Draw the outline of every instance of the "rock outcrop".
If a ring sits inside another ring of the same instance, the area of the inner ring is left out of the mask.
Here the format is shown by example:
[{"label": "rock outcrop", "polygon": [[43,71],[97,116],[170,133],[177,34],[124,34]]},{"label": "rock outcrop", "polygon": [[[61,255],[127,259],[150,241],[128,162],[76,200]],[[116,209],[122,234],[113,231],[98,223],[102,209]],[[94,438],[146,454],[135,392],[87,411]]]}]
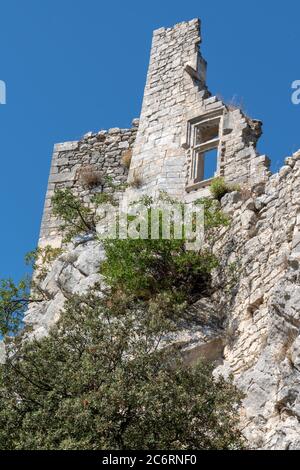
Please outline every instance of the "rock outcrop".
[{"label": "rock outcrop", "polygon": [[276,174],[269,178],[264,187],[256,188],[258,194],[247,195],[244,202],[243,194],[231,193],[223,198],[223,209],[231,214],[232,220],[231,227],[220,242],[229,259],[237,264],[239,273],[237,286],[233,296],[227,331],[228,343],[224,350],[224,363],[217,371],[224,373],[233,373],[237,384],[246,394],[242,419],[245,435],[255,447],[270,449],[300,449],[300,425],[299,420],[300,380],[299,357],[300,331],[300,241],[299,234],[300,214],[299,210],[300,190],[300,151],[286,160],[286,165]]},{"label": "rock outcrop", "polygon": [[24,320],[26,324],[32,326],[34,336],[38,338],[47,335],[50,329],[59,318],[65,302],[69,298],[75,294],[82,294],[86,293],[88,289],[97,283],[101,285],[101,276],[98,271],[101,263],[105,258],[105,253],[100,243],[93,240],[83,243],[81,243],[76,246],[69,244],[64,253],[55,260],[47,276],[42,282],[40,287],[47,295],[50,298],[41,303],[35,303],[31,305],[27,312]]}]

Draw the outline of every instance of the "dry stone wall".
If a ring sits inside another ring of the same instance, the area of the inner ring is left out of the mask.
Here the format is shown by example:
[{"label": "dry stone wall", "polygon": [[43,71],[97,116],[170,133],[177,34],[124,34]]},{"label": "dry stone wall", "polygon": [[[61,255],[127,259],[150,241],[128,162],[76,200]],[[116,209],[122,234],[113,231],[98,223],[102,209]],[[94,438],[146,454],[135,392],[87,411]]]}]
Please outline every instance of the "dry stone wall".
[{"label": "dry stone wall", "polygon": [[[103,130],[97,133],[88,133],[79,141],[61,143],[54,146],[54,150],[51,167],[41,227],[39,245],[41,246],[49,244],[56,246],[60,246],[61,242],[61,237],[58,228],[60,223],[52,214],[51,198],[53,197],[55,189],[61,189],[70,188],[76,195],[81,197],[84,202],[88,203],[92,194],[99,191],[110,191],[110,185],[106,178],[111,178],[112,182],[117,185],[127,182],[128,168],[122,157],[127,157],[127,161],[130,160],[132,149],[136,136],[139,121],[135,118],[132,129],[125,129],[113,128],[107,131]],[[82,177],[84,173],[95,177],[95,183],[91,185],[86,184]]]}]

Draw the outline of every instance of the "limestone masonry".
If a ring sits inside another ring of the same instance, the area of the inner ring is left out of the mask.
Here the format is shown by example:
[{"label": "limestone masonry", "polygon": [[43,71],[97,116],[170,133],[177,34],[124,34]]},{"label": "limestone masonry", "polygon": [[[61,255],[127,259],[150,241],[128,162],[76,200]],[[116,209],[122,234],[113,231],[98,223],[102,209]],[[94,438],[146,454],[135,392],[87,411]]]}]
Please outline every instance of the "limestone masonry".
[{"label": "limestone masonry", "polygon": [[[249,118],[239,109],[234,106],[228,106],[208,91],[206,84],[206,63],[200,52],[200,22],[196,19],[167,29],[162,28],[154,32],[149,67],[140,120],[134,120],[132,129],[112,129],[88,134],[79,142],[68,142],[55,145],[40,237],[40,244],[54,243],[59,244],[57,229],[58,222],[51,216],[51,198],[56,188],[70,187],[87,198],[88,193],[83,190],[79,176],[80,170],[88,165],[96,171],[100,171],[120,182],[127,181],[127,170],[122,163],[122,154],[126,151],[132,151],[132,158],[129,170],[128,183],[133,183],[138,179],[141,183],[139,189],[128,190],[128,193],[154,195],[163,190],[188,202],[208,194],[207,189],[213,176],[224,176],[226,181],[243,183],[264,181],[268,174],[268,158],[257,154],[256,143],[261,134],[261,122]],[[211,167],[209,160],[215,150],[215,169],[206,177],[205,167]]]},{"label": "limestone masonry", "polygon": [[[181,345],[187,363],[191,363],[201,357],[217,360],[219,365],[214,373],[233,374],[236,382],[245,394],[240,426],[253,448],[274,449],[300,449],[300,211],[300,151],[286,159],[286,163],[277,174],[271,175],[268,169],[268,157],[257,154],[256,145],[261,133],[262,122],[250,118],[234,105],[228,105],[209,92],[206,85],[206,63],[201,55],[199,47],[201,41],[199,20],[193,20],[167,28],[162,28],[154,32],[148,73],[140,119],[135,119],[131,129],[112,129],[88,134],[79,141],[55,145],[40,237],[40,245],[60,245],[59,222],[52,216],[51,199],[55,189],[69,187],[88,203],[92,194],[98,188],[90,189],[83,184],[82,174],[92,172],[99,175],[99,184],[104,191],[111,190],[104,176],[111,176],[114,182],[128,182],[127,195],[133,198],[143,194],[156,195],[162,190],[187,202],[209,195],[208,189],[213,176],[223,176],[227,182],[240,183],[242,190],[227,194],[221,202],[224,211],[230,215],[232,223],[221,231],[218,246],[225,263],[236,263],[238,274],[236,285],[228,292],[220,292],[213,299],[205,299],[195,305],[191,320],[181,325],[178,333],[171,339]],[[82,293],[101,278],[98,272],[105,255],[97,241],[91,240],[76,246],[70,245],[54,263],[42,286],[53,297],[42,304],[30,305],[25,321],[34,326],[37,335],[44,335],[57,319],[66,298],[75,293]],[[226,328],[202,320],[211,317],[223,310],[229,319]]]}]

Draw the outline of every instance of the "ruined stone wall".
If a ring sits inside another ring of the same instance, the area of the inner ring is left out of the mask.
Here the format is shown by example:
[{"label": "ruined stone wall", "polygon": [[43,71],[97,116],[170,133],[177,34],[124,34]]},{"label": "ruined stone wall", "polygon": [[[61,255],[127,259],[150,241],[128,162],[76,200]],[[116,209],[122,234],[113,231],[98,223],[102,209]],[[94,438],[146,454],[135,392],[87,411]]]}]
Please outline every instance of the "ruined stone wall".
[{"label": "ruined stone wall", "polygon": [[190,184],[190,174],[192,157],[191,142],[192,138],[190,128],[194,122],[204,117],[218,117],[220,121],[220,141],[218,151],[218,161],[215,176],[223,176],[229,182],[247,183],[250,179],[260,181],[268,175],[268,160],[266,156],[259,156],[256,150],[256,143],[261,134],[261,123],[248,117],[236,107],[228,106],[208,91],[206,84],[206,63],[201,55],[199,47],[201,41],[199,20],[177,24],[172,28],[162,28],[154,32],[150,60],[138,133],[133,150],[133,156],[129,174],[129,182],[139,181],[139,187],[127,192],[128,196],[134,198],[141,194],[156,194],[160,191],[164,191],[183,200],[190,201],[206,194],[210,181],[204,181],[195,186]]},{"label": "ruined stone wall", "polygon": [[[164,190],[173,195],[181,196],[185,190],[186,178],[185,172],[186,156],[181,144],[185,110],[190,104],[194,88],[203,96],[207,95],[205,83],[205,63],[199,54],[199,20],[193,20],[186,23],[181,23],[172,28],[162,28],[154,32],[148,73],[140,119],[140,125],[133,151],[133,157],[129,177],[130,182],[137,177],[143,179],[140,191],[155,194],[159,190]],[[184,69],[188,65],[198,72],[199,77],[194,81]]]},{"label": "ruined stone wall", "polygon": [[279,172],[268,179],[265,185],[258,188],[260,192],[232,193],[224,197],[222,201],[223,209],[230,215],[231,221],[229,229],[225,229],[219,243],[225,264],[235,263],[238,276],[237,284],[229,294],[228,323],[224,336],[224,362],[218,371],[226,375],[233,372],[237,384],[246,394],[242,416],[242,427],[252,446],[267,449],[300,449],[300,441],[300,264],[300,151],[286,160],[286,164]]},{"label": "ruined stone wall", "polygon": [[[125,129],[113,128],[107,131],[103,130],[97,133],[88,133],[79,141],[61,143],[54,146],[54,150],[50,172],[39,241],[40,246],[50,244],[54,246],[60,246],[61,242],[61,237],[58,229],[60,222],[52,215],[51,199],[54,194],[55,189],[62,189],[69,188],[84,201],[88,203],[92,194],[99,191],[110,191],[110,186],[106,177],[110,177],[114,184],[126,183],[127,180],[128,170],[122,159],[125,155],[129,160],[135,139],[138,125],[138,120],[134,119],[132,129]],[[86,185],[82,178],[82,172],[88,172],[90,171],[99,176],[99,183],[92,188]]]},{"label": "ruined stone wall", "polygon": [[[206,63],[200,52],[199,45],[201,41],[199,19],[177,24],[172,28],[162,28],[154,32],[150,60],[140,120],[135,120],[133,129],[114,129],[87,134],[81,141],[63,143],[55,145],[40,235],[40,245],[50,244],[60,245],[61,239],[57,230],[59,223],[53,216],[51,206],[51,199],[56,188],[70,188],[87,203],[91,192],[80,183],[79,172],[82,167],[90,166],[105,176],[111,176],[115,182],[128,182],[129,188],[125,194],[130,198],[138,198],[141,194],[156,195],[161,191],[165,191],[171,195],[188,202],[209,194],[210,179],[195,185],[190,180],[192,159],[191,134],[191,127],[195,121],[207,117],[212,118],[217,117],[220,121],[218,160],[215,176],[223,176],[226,181],[246,184],[255,180],[259,183],[269,175],[267,157],[259,155],[256,150],[256,143],[261,134],[261,123],[246,116],[241,110],[227,105],[208,91],[206,84]],[[128,170],[121,162],[123,151],[132,151],[132,158],[128,177]]]},{"label": "ruined stone wall", "polygon": [[[223,177],[226,182],[232,184],[238,184],[245,187],[265,181],[270,174],[269,169],[269,160],[267,156],[259,154],[256,149],[257,142],[262,133],[261,128],[262,124],[259,120],[254,120],[245,115],[240,109],[228,106],[221,101],[215,96],[203,100],[198,104],[188,109],[185,116],[185,122],[188,123],[205,116],[218,116],[220,119],[220,140],[218,148],[218,159],[216,171],[214,176],[218,176]],[[191,202],[200,197],[210,196],[209,187],[212,179],[202,181],[201,183],[192,186],[189,182],[190,167],[192,160],[192,152],[188,130],[185,135],[183,145],[186,149],[186,180],[185,193],[183,197],[185,201]]]}]

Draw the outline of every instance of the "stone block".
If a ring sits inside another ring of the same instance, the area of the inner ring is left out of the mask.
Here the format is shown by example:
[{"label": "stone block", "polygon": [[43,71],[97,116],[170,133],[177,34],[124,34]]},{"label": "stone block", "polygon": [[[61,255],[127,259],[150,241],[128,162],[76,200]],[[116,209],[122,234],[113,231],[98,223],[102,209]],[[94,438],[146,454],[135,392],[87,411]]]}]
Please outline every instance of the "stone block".
[{"label": "stone block", "polygon": [[63,152],[77,150],[79,145],[79,142],[77,141],[69,141],[71,142],[58,143],[54,145],[54,152],[58,153],[59,152]]}]

